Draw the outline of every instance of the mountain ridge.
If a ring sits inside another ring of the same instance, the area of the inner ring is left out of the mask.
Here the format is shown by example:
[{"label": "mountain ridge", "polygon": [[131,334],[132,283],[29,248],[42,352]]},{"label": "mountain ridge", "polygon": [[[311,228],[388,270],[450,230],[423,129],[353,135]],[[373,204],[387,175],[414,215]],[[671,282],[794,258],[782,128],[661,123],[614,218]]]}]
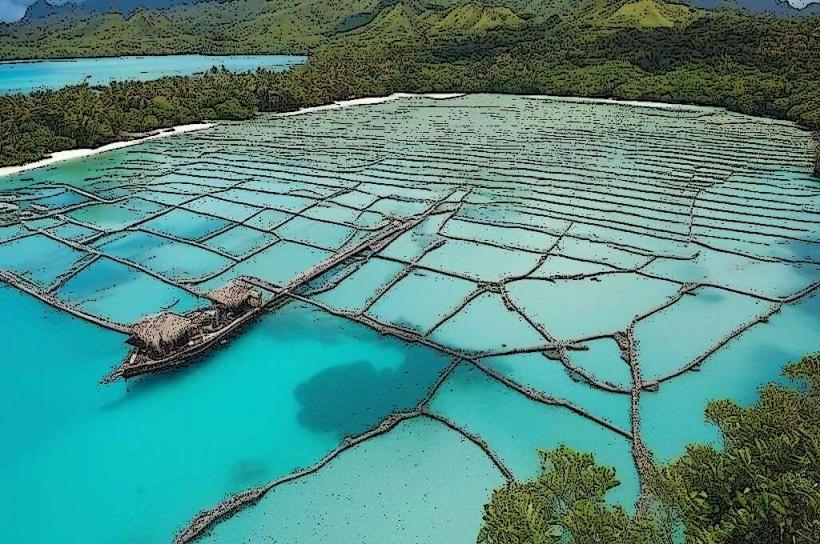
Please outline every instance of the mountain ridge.
[{"label": "mountain ridge", "polygon": [[820,3],[811,3],[802,8],[791,5],[787,0],[684,0],[684,2],[691,6],[705,9],[737,9],[752,13],[764,13],[779,16],[806,16],[820,14]]},{"label": "mountain ridge", "polygon": [[191,53],[216,54],[305,54],[314,48],[348,36],[373,40],[425,39],[448,34],[474,39],[503,34],[514,41],[528,32],[534,35],[554,25],[574,24],[587,29],[626,28],[667,28],[684,27],[711,13],[674,0],[344,0],[332,2],[316,0],[119,0],[110,5],[104,0],[88,0],[88,4],[69,6],[58,12],[49,11],[45,0],[37,0],[44,18],[0,25],[0,59],[53,58],[98,56]]},{"label": "mountain ridge", "polygon": [[[157,10],[165,10],[181,6],[188,6],[208,2],[215,2],[227,5],[233,4],[232,0],[99,0],[69,1],[59,5],[50,3],[46,0],[37,0],[27,8],[24,16],[15,24],[38,24],[63,21],[67,18],[98,15],[114,13],[128,17],[140,9]],[[670,3],[678,3],[701,9],[735,9],[758,14],[764,13],[780,16],[804,16],[820,14],[820,3],[809,4],[801,9],[793,6],[786,0],[676,0]],[[496,7],[507,7],[519,14],[529,9],[545,15],[551,6],[556,12],[568,9],[582,9],[588,5],[595,4],[595,0],[537,0],[530,2],[519,0],[499,0],[491,3]],[[263,2],[259,4],[276,2]]]},{"label": "mountain ridge", "polygon": [[128,16],[141,9],[158,10],[167,9],[175,6],[195,4],[205,0],[86,0],[78,2],[69,1],[61,4],[53,4],[45,0],[37,0],[28,7],[19,22],[24,24],[51,19],[62,20],[67,17],[74,16],[87,16],[96,14],[117,13]]}]

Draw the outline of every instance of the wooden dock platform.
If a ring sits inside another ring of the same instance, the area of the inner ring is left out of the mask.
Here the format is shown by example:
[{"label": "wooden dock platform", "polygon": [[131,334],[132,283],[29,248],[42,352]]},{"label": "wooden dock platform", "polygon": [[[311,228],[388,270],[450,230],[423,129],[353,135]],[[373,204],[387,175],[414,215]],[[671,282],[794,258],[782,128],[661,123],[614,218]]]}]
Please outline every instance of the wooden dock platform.
[{"label": "wooden dock platform", "polygon": [[[368,253],[372,254],[384,247],[420,223],[438,208],[433,207],[426,213],[408,220],[396,220],[351,247],[338,252],[295,277],[284,286],[278,286],[256,277],[242,276],[233,280],[260,288],[273,296],[260,306],[249,310],[220,325],[218,329],[195,339],[166,355],[154,358],[135,348],[128,356],[123,363],[102,379],[101,384],[108,384],[121,379],[128,379],[142,374],[162,372],[176,369],[189,364],[217,346],[224,344],[245,325],[254,320],[266,311],[271,311],[290,301],[290,294],[348,260]],[[197,310],[189,314],[195,314],[202,311]]]}]

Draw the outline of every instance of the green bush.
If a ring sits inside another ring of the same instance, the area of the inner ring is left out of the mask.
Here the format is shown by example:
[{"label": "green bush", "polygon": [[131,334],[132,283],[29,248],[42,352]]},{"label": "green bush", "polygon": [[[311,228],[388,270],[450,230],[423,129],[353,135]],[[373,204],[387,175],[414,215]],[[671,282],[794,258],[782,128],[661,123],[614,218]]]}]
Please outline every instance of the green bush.
[{"label": "green bush", "polygon": [[681,459],[672,464],[666,472],[670,487],[678,490],[674,502],[686,528],[687,541],[710,543],[736,542],[791,543],[817,542],[820,535],[820,355],[815,354],[787,367],[785,373],[786,377],[804,382],[802,389],[773,385],[763,387],[758,402],[746,408],[727,400],[713,402],[707,407],[706,418],[718,427],[723,438],[723,449],[703,445],[690,445]]},{"label": "green bush", "polygon": [[786,368],[783,374],[797,382],[797,388],[771,384],[761,389],[759,401],[747,408],[726,400],[713,401],[706,410],[707,419],[719,428],[723,441],[722,449],[706,445],[689,445],[682,457],[667,467],[660,467],[650,483],[656,515],[641,519],[628,515],[622,508],[605,505],[605,494],[618,484],[614,470],[596,465],[591,455],[578,453],[562,446],[553,451],[539,453],[542,461],[541,474],[534,480],[509,484],[494,492],[484,511],[483,524],[478,537],[479,544],[537,544],[648,543],[670,542],[675,534],[693,544],[798,544],[818,542],[820,531],[820,354],[813,354]]},{"label": "green bush", "polygon": [[605,494],[618,485],[614,469],[597,466],[592,455],[577,452],[562,446],[554,451],[540,451],[541,469],[538,478],[525,482],[514,482],[494,492],[490,502],[484,509],[484,523],[478,537],[478,544],[562,544],[570,542],[580,544],[610,543],[629,544],[656,544],[664,541],[659,526],[652,521],[638,520],[620,507],[606,505]]}]

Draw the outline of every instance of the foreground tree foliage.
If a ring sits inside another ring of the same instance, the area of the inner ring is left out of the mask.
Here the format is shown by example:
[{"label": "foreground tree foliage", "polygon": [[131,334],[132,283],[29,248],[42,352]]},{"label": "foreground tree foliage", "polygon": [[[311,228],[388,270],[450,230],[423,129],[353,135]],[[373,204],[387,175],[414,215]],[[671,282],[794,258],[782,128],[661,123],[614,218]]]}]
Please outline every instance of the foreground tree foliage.
[{"label": "foreground tree foliage", "polygon": [[552,452],[540,452],[543,467],[538,479],[526,482],[514,482],[494,492],[485,508],[484,523],[478,538],[479,544],[658,543],[681,540],[695,544],[796,544],[820,542],[820,354],[813,354],[786,368],[783,374],[799,383],[797,388],[771,384],[761,389],[759,401],[747,408],[726,400],[711,402],[706,411],[707,419],[718,427],[723,437],[723,449],[707,445],[689,445],[684,455],[669,466],[659,468],[653,490],[659,512],[671,513],[680,530],[676,531],[665,515],[639,519],[605,503],[605,493],[617,485],[614,470],[595,465],[592,455],[577,453],[563,446]]},{"label": "foreground tree foliage", "polygon": [[678,491],[673,496],[691,542],[717,543],[732,542],[785,543],[819,542],[820,537],[820,354],[815,354],[787,367],[784,373],[787,377],[804,382],[805,391],[772,384],[762,389],[759,401],[747,409],[727,400],[712,402],[707,409],[707,419],[719,427],[725,447],[721,451],[706,445],[690,445],[682,458],[669,467],[667,486]]},{"label": "foreground tree foliage", "polygon": [[664,541],[658,525],[650,521],[640,521],[629,515],[619,506],[611,507],[604,502],[606,493],[618,485],[614,469],[596,465],[592,455],[577,452],[562,446],[555,450],[538,452],[541,459],[541,473],[536,479],[525,482],[514,482],[494,492],[490,503],[485,507],[484,524],[478,536],[478,544],[561,544],[569,542],[581,544],[606,543],[639,544],[656,544]]}]

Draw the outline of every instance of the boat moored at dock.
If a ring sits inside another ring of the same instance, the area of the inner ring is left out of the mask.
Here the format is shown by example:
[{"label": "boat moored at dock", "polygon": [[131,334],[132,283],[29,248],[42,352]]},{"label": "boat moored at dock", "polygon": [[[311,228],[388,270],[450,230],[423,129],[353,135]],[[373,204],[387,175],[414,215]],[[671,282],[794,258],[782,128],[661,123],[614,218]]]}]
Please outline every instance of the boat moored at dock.
[{"label": "boat moored at dock", "polygon": [[[421,215],[405,220],[394,219],[362,241],[345,250],[338,252],[294,278],[285,286],[279,287],[253,277],[240,277],[205,295],[213,304],[210,308],[197,310],[181,315],[168,311],[145,318],[131,327],[128,343],[135,346],[123,362],[100,382],[106,384],[144,374],[171,370],[187,365],[195,358],[219,343],[224,343],[229,336],[267,310],[289,300],[289,295],[347,260],[365,253],[374,253],[418,224],[431,214],[451,211],[442,202],[438,202]],[[273,296],[263,301],[260,288]]]},{"label": "boat moored at dock", "polygon": [[214,302],[211,308],[197,310],[181,315],[169,311],[146,317],[133,326],[127,343],[134,346],[123,363],[102,380],[103,385],[122,378],[127,379],[146,373],[166,371],[186,365],[196,357],[220,342],[260,314],[264,308],[260,292],[241,280],[235,280],[207,295]]}]

